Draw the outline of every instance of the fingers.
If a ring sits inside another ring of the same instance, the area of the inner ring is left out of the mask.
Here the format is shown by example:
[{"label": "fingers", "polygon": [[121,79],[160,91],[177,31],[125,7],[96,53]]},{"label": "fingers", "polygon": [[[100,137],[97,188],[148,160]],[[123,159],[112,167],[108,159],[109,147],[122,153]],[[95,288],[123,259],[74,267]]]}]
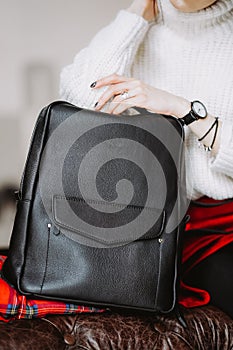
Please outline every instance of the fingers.
[{"label": "fingers", "polygon": [[125,99],[127,100],[121,101],[112,101],[110,104],[107,112],[109,113],[116,114],[120,114],[129,108],[136,106],[141,107],[142,104],[140,96],[135,96],[133,97]]},{"label": "fingers", "polygon": [[129,108],[129,100],[137,95],[137,91],[134,89],[135,90],[130,90],[129,94],[126,99],[123,93],[123,95],[119,95],[115,96],[115,97],[109,104],[107,109],[107,113],[114,113],[115,108],[120,104],[122,104],[124,107]]},{"label": "fingers", "polygon": [[[98,80],[89,86],[94,89],[99,88],[105,86],[109,86],[103,94],[95,104],[95,110],[101,110],[108,101],[112,99],[108,107],[108,113],[120,114],[127,109],[131,107],[136,105],[140,106],[143,101],[139,101],[143,98],[144,92],[143,94],[144,87],[141,81],[133,78],[130,78],[116,74],[112,74],[108,76]],[[122,93],[126,91],[128,95],[126,99]]]},{"label": "fingers", "polygon": [[130,78],[116,74],[116,73],[110,75],[98,80],[98,81],[93,82],[90,86],[92,88],[99,88],[107,85],[121,83],[121,82],[133,80],[133,78]]},{"label": "fingers", "polygon": [[135,80],[131,79],[129,80],[117,83],[114,84],[109,86],[108,88],[103,94],[98,101],[98,103],[95,108],[96,110],[100,110],[106,103],[108,101],[113,97],[115,96],[119,96],[117,101],[121,100],[123,99],[121,95],[124,91],[129,91],[130,95],[130,97],[135,96],[132,93],[135,88],[137,84],[137,83]]}]

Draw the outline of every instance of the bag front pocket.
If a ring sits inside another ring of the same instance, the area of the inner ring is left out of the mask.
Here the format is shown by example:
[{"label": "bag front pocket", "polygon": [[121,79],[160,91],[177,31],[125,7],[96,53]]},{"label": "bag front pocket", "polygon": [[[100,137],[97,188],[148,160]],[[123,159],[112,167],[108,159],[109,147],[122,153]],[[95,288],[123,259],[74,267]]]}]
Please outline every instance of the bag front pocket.
[{"label": "bag front pocket", "polygon": [[142,239],[155,239],[161,236],[164,230],[166,218],[165,211],[159,209],[111,203],[100,201],[90,199],[86,200],[74,197],[67,198],[62,196],[55,195],[53,198],[53,219],[55,223],[64,235],[77,242],[93,246],[104,247],[118,246]]}]

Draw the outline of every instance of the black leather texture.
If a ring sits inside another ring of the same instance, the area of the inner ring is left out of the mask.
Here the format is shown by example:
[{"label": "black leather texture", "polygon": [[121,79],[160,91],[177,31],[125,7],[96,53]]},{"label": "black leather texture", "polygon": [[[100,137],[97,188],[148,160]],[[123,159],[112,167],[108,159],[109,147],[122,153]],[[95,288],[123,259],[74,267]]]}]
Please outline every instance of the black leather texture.
[{"label": "black leather texture", "polygon": [[176,118],[155,114],[145,111],[137,115],[125,115],[117,116],[77,107],[66,102],[57,101],[42,110],[35,127],[21,184],[9,254],[2,271],[3,277],[23,294],[38,298],[53,299],[90,305],[164,312],[170,312],[176,304],[181,235],[185,225],[184,219],[186,200],[183,147],[184,139],[182,126]]}]

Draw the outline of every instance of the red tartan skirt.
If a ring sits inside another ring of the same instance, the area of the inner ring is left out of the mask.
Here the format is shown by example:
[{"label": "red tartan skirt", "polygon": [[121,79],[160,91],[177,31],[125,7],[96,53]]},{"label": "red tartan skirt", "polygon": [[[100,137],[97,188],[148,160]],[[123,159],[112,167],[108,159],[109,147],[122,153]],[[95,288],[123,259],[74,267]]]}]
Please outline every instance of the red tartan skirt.
[{"label": "red tartan skirt", "polygon": [[185,280],[192,273],[192,269],[209,256],[225,246],[233,242],[233,199],[225,200],[215,200],[205,196],[195,202],[196,201],[191,202],[188,212],[190,219],[187,224],[184,236],[184,241],[182,259],[182,268],[179,303],[188,308],[205,305],[211,302],[211,297],[207,291],[190,286],[185,283]]}]

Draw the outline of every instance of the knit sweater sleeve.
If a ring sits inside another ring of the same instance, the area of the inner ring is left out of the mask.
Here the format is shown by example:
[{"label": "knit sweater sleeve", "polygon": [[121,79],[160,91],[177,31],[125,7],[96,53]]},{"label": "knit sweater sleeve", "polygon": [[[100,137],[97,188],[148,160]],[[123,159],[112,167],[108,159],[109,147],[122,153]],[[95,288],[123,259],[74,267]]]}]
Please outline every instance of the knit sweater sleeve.
[{"label": "knit sweater sleeve", "polygon": [[224,120],[222,124],[222,128],[220,138],[220,145],[219,150],[216,156],[213,160],[211,165],[211,169],[215,171],[219,172],[233,178],[233,121],[228,120]]},{"label": "knit sweater sleeve", "polygon": [[100,30],[93,38],[87,47],[81,50],[74,59],[73,63],[63,68],[60,78],[60,97],[65,100],[81,107],[91,108],[102,94],[107,87],[96,89],[91,89],[90,84],[95,81],[111,74],[116,73],[121,75],[130,76],[130,71],[136,52],[146,33],[150,23],[142,17],[126,10],[120,10],[114,20],[108,25]]}]

